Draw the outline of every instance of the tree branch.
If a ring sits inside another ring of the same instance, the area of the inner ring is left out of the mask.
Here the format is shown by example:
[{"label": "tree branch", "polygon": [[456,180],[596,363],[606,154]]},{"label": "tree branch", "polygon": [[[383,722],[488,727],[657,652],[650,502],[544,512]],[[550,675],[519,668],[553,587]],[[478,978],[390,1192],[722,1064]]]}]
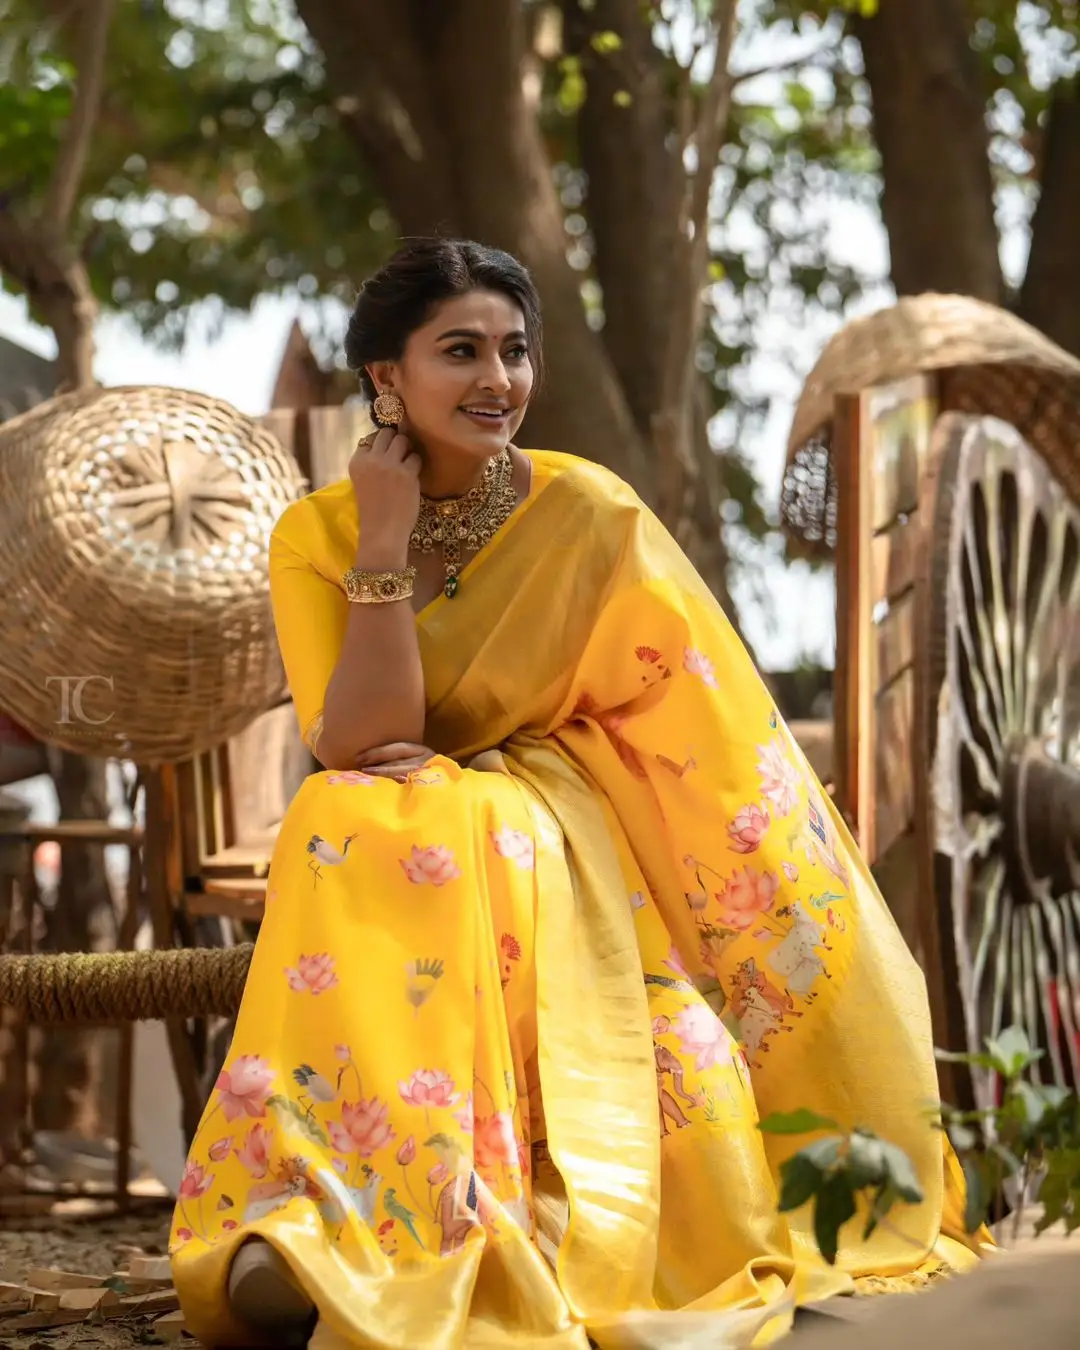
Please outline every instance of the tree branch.
[{"label": "tree branch", "polygon": [[61,247],[67,242],[70,224],[78,199],[86,162],[102,101],[108,34],[115,0],[84,0],[77,46],[78,70],[73,107],[65,128],[55,166],[46,194],[39,225],[46,239],[55,247]]}]

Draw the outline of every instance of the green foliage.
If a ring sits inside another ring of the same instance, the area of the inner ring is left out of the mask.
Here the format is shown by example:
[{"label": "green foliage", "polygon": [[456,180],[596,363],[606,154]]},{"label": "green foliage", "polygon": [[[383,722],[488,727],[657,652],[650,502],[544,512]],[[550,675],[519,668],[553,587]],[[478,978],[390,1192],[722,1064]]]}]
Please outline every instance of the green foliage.
[{"label": "green foliage", "polygon": [[842,1228],[859,1213],[861,1199],[864,1212],[863,1237],[865,1241],[887,1219],[898,1203],[918,1204],[924,1196],[908,1157],[897,1147],[860,1128],[842,1133],[836,1122],[806,1109],[788,1113],[777,1113],[763,1119],[758,1126],[763,1133],[786,1136],[831,1131],[782,1162],[780,1170],[781,1189],[779,1207],[781,1212],[791,1212],[811,1203],[815,1240],[822,1256],[830,1265],[836,1262]]},{"label": "green foliage", "polygon": [[[945,1129],[963,1167],[967,1190],[965,1226],[971,1234],[1000,1213],[1006,1182],[1014,1182],[1018,1195],[1014,1217],[1018,1229],[1030,1182],[1038,1181],[1042,1213],[1036,1225],[1037,1234],[1061,1224],[1069,1234],[1080,1228],[1080,1097],[1076,1092],[1033,1083],[1026,1077],[1042,1057],[1021,1028],[1009,1026],[977,1053],[937,1052],[940,1059],[994,1072],[1001,1084],[1001,1106],[966,1113],[943,1105],[938,1126]],[[804,1108],[793,1112],[774,1114],[759,1122],[762,1133],[780,1136],[823,1134],[781,1164],[779,1210],[787,1213],[812,1203],[815,1240],[826,1262],[835,1263],[842,1227],[864,1209],[864,1240],[888,1220],[897,1203],[919,1204],[923,1191],[905,1152],[859,1127],[844,1133],[836,1121]]]},{"label": "green foliage", "polygon": [[986,1042],[984,1051],[968,1054],[938,1052],[941,1059],[991,1071],[1002,1085],[1000,1106],[966,1113],[944,1106],[940,1118],[962,1163],[967,1185],[966,1225],[971,1233],[1000,1214],[1001,1199],[1006,1182],[1012,1182],[1018,1193],[1016,1220],[1018,1225],[1030,1184],[1037,1180],[1043,1212],[1036,1227],[1039,1232],[1060,1223],[1070,1232],[1080,1227],[1080,1096],[1061,1088],[1033,1083],[1027,1076],[1044,1055],[1032,1047],[1022,1028],[1011,1027]]}]

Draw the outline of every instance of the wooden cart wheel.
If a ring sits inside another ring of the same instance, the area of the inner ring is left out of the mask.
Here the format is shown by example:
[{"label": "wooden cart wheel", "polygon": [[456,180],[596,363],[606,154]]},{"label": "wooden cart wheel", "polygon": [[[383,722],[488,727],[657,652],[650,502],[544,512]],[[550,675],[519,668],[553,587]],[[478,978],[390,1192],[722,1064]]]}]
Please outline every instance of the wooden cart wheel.
[{"label": "wooden cart wheel", "polygon": [[[922,503],[927,524],[917,595],[920,632],[916,648],[916,822],[922,838],[924,933],[939,1041],[956,1050],[977,1050],[1009,1024],[1019,1024],[1044,1052],[1035,1077],[1066,1086],[1080,1083],[1080,513],[1042,460],[1012,427],[996,419],[948,415],[939,418]],[[998,1087],[991,1072],[976,1070],[968,1087],[979,1106],[992,1105]]]}]

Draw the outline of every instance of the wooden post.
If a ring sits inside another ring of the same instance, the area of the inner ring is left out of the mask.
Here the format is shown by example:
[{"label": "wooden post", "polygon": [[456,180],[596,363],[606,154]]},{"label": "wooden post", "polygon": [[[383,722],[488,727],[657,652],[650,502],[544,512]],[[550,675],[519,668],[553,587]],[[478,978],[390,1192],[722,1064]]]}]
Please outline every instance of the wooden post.
[{"label": "wooden post", "polygon": [[[180,871],[179,822],[176,815],[175,770],[170,766],[143,770],[146,845],[144,860],[147,896],[155,947],[167,951],[176,945],[174,919],[183,879]],[[182,1123],[188,1142],[194,1136],[204,1105],[193,1047],[183,1018],[168,1018],[165,1025],[182,1105]]]},{"label": "wooden post", "polygon": [[836,586],[835,776],[837,802],[866,858],[874,859],[873,775],[873,745],[870,733],[875,682],[870,580],[871,572],[871,472],[864,452],[866,436],[866,403],[861,395],[849,395],[836,399],[833,436],[833,458],[839,488],[837,506]]}]

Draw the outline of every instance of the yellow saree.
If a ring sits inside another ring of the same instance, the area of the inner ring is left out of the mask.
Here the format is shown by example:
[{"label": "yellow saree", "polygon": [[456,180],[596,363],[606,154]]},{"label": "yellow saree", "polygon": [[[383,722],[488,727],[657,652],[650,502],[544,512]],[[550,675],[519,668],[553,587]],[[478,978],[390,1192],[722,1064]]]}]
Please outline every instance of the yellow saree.
[{"label": "yellow saree", "polygon": [[[320,1310],[317,1344],[418,1350],[683,1346],[768,1343],[789,1329],[794,1306],[849,1289],[864,1275],[917,1283],[925,1272],[970,1265],[956,1165],[925,1114],[937,1091],[924,982],[856,850],[799,752],[719,607],[665,531],[626,486],[604,470],[566,456],[533,452],[533,491],[488,549],[467,567],[458,597],[437,599],[418,616],[434,761],[403,785],[349,771],[313,774],[289,808],[273,858],[267,907],[232,1048],[192,1147],[171,1235],[175,1278],[190,1328],[209,1345],[245,1343],[226,1306],[227,1268],[241,1241],[257,1233],[281,1250]],[[851,1223],[834,1270],[817,1257],[807,1213],[777,1214],[777,1167],[803,1141],[761,1136],[758,1115],[802,1107],[879,1132],[911,1156],[927,1197],[866,1243]],[[271,548],[273,602],[291,687],[303,727],[316,723],[348,614],[339,579],[354,555],[359,521],[347,481],[300,501],[281,518]]]}]

